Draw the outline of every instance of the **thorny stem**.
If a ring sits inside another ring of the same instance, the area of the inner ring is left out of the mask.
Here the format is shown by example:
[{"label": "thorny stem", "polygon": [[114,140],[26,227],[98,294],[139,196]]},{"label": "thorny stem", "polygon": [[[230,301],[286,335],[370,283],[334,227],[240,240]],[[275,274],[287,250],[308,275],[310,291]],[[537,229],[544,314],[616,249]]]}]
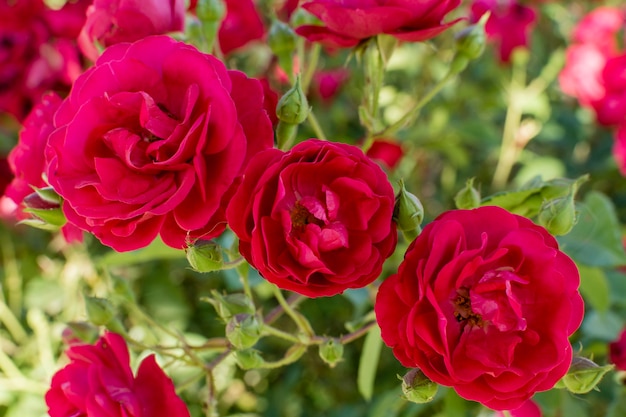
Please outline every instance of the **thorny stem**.
[{"label": "thorny stem", "polygon": [[307,320],[294,309],[292,307],[285,299],[282,293],[280,288],[274,285],[273,288],[275,296],[279,303],[283,308],[284,312],[293,320],[298,327],[306,336],[311,337],[315,335],[310,325]]}]

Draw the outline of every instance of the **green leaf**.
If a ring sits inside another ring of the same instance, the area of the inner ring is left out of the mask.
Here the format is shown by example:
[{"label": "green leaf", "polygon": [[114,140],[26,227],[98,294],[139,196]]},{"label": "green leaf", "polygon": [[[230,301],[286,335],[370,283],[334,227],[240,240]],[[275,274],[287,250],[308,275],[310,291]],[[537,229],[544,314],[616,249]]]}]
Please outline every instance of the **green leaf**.
[{"label": "green leaf", "polygon": [[134,251],[120,253],[113,250],[102,256],[97,262],[99,266],[113,266],[132,265],[153,260],[166,259],[182,259],[186,257],[185,251],[172,248],[164,244],[161,239],[157,238],[147,247]]},{"label": "green leaf", "polygon": [[382,340],[379,327],[374,325],[365,338],[363,349],[360,359],[358,371],[357,383],[358,389],[362,396],[368,401],[372,398],[376,373],[382,346]]},{"label": "green leaf", "polygon": [[579,211],[578,222],[567,235],[559,238],[561,249],[579,263],[589,266],[602,267],[613,267],[626,265],[626,253],[621,239],[620,226],[613,204],[609,198],[600,193],[592,191],[588,193],[583,203],[578,205]]},{"label": "green leaf", "polygon": [[623,328],[624,322],[620,316],[610,311],[603,314],[596,311],[589,311],[586,315],[581,328],[584,334],[589,338],[602,340],[608,342],[613,341]]},{"label": "green leaf", "polygon": [[607,279],[603,270],[599,268],[588,267],[580,264],[578,268],[579,269],[581,280],[580,291],[586,301],[596,310],[600,312],[604,312],[608,311],[610,304],[610,291]]},{"label": "green leaf", "polygon": [[621,387],[617,390],[618,392],[610,406],[608,412],[607,417],[622,417],[626,415],[626,387]]}]

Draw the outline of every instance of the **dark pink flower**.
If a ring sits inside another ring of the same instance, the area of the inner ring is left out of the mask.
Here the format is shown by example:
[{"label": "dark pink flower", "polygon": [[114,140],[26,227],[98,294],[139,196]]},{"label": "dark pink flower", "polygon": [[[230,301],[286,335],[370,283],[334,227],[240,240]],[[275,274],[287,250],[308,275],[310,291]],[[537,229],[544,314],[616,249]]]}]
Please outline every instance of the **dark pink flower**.
[{"label": "dark pink flower", "polygon": [[578,99],[579,103],[584,106],[590,106],[604,97],[605,93],[605,89],[602,77],[602,73],[608,57],[602,51],[592,44],[574,44],[567,48],[565,65],[559,75],[559,83],[563,92]]},{"label": "dark pink flower", "polygon": [[252,0],[226,0],[227,13],[219,28],[218,37],[220,48],[223,53],[227,54],[255,40],[262,39],[265,31],[263,23],[254,3]]},{"label": "dark pink flower", "polygon": [[70,362],[53,376],[50,388],[45,397],[50,417],[189,417],[189,412],[185,404],[176,394],[174,385],[156,362],[154,355],[147,356],[140,364],[136,375],[132,374],[128,349],[124,340],[119,334],[107,333],[93,345],[81,344],[71,344],[65,352]]},{"label": "dark pink flower", "polygon": [[383,165],[386,169],[392,170],[396,168],[404,154],[402,147],[398,142],[392,140],[376,139],[367,151],[367,156]]},{"label": "dark pink flower", "polygon": [[617,166],[623,176],[626,176],[626,123],[619,126],[615,134],[615,138],[612,151],[617,164]]},{"label": "dark pink flower", "polygon": [[314,92],[326,103],[330,103],[337,94],[343,85],[350,77],[350,71],[345,68],[337,68],[339,69],[323,70],[318,71],[314,74],[312,87]]},{"label": "dark pink flower", "polygon": [[454,388],[461,397],[479,402],[495,410],[507,410],[519,408],[536,392],[551,389],[568,370],[572,359],[572,350],[568,338],[579,326],[583,317],[583,301],[578,291],[579,275],[574,262],[559,250],[557,242],[545,229],[520,216],[512,214],[499,207],[486,206],[472,210],[456,210],[445,212],[427,226],[408,248],[397,273],[381,283],[375,304],[375,310],[383,339],[404,366],[419,369],[434,382]]},{"label": "dark pink flower", "polygon": [[511,55],[514,49],[519,47],[528,48],[530,32],[535,23],[537,16],[536,11],[531,7],[522,5],[516,0],[474,0],[471,6],[471,22],[477,22],[484,13],[490,10],[491,14],[485,28],[488,38],[496,43],[499,53],[500,60],[506,63],[510,61]]},{"label": "dark pink flower", "polygon": [[598,123],[605,125],[619,125],[626,122],[626,53],[618,56],[607,59],[602,72],[602,82],[605,92],[604,96],[600,99],[592,103],[594,110],[595,110]]},{"label": "dark pink flower", "polygon": [[618,44],[616,34],[626,26],[626,10],[612,7],[598,7],[581,19],[574,30],[572,38],[573,43],[592,45],[598,49],[604,54],[609,56],[618,53]]},{"label": "dark pink flower", "polygon": [[363,287],[376,279],[382,270],[382,263],[394,250],[397,239],[396,227],[392,220],[394,201],[393,190],[382,169],[364,155],[360,149],[354,146],[311,139],[297,145],[287,152],[274,149],[260,153],[254,157],[246,170],[241,184],[228,206],[227,217],[229,225],[240,239],[239,248],[241,253],[260,273],[264,278],[280,287],[311,297],[330,296],[338,294],[349,288]]},{"label": "dark pink flower", "polygon": [[615,364],[616,368],[623,371],[626,371],[626,329],[621,332],[617,340],[609,344],[609,358],[611,363]]},{"label": "dark pink flower", "polygon": [[403,41],[416,42],[422,41],[432,38],[460,20],[458,19],[443,24],[444,17],[459,6],[461,0],[311,0],[304,3],[301,7],[314,15],[323,22],[324,26],[310,25],[299,26],[296,30],[298,34],[313,42],[319,42],[330,47],[353,47],[363,40],[379,34],[389,34]]},{"label": "dark pink flower", "polygon": [[50,184],[66,200],[63,208],[68,221],[93,234],[104,243],[120,252],[145,247],[159,234],[168,246],[183,248],[187,240],[216,237],[225,229],[225,210],[231,187],[253,154],[274,145],[271,122],[264,108],[264,93],[260,82],[237,71],[230,71],[216,58],[166,36],[152,36],[132,44],[124,43],[110,46],[92,67],[77,79],[70,93],[55,115],[55,130],[50,136],[48,150],[48,176]]},{"label": "dark pink flower", "polygon": [[182,30],[184,25],[185,5],[185,0],[144,0],[140,2],[135,0],[94,0],[92,5],[87,10],[87,18],[79,37],[79,46],[86,56],[95,61],[99,55],[97,44],[106,47],[122,42],[133,42],[151,35],[157,35],[169,32]]},{"label": "dark pink flower", "polygon": [[542,413],[540,408],[535,402],[531,400],[527,400],[518,408],[513,410],[509,410],[509,414],[507,416],[501,411],[496,412],[496,417],[541,417]]}]

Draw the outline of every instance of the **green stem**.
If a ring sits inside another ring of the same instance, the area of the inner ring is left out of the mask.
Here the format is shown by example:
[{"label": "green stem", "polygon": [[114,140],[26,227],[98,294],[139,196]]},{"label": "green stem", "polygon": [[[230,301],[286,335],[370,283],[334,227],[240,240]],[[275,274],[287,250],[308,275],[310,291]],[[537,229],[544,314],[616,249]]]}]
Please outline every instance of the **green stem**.
[{"label": "green stem", "polygon": [[0,320],[9,332],[13,338],[15,342],[19,344],[25,341],[28,336],[26,332],[16,317],[13,313],[4,302],[0,300]]},{"label": "green stem", "polygon": [[299,343],[303,342],[297,337],[291,334],[275,328],[271,326],[267,325],[264,325],[261,331],[267,335],[275,336],[294,343]]},{"label": "green stem", "polygon": [[282,367],[290,364],[295,362],[303,356],[307,349],[307,345],[295,345],[290,348],[282,359],[272,362],[264,362],[260,368],[265,369],[274,369]]},{"label": "green stem", "polygon": [[18,264],[13,243],[9,237],[9,233],[1,233],[1,243],[4,261],[5,280],[5,284],[7,292],[7,298],[6,303],[9,308],[14,314],[18,314],[21,309],[22,303],[22,281],[20,276]]},{"label": "green stem", "polygon": [[308,114],[307,119],[309,123],[314,131],[316,136],[318,139],[326,141],[328,139],[327,138],[322,128],[312,110],[310,110]]},{"label": "green stem", "polygon": [[363,336],[369,332],[369,330],[377,324],[375,320],[371,322],[364,325],[360,328],[353,332],[340,337],[341,344],[347,344]]},{"label": "green stem", "polygon": [[302,88],[305,93],[307,93],[316,70],[319,60],[321,49],[321,44],[316,43],[311,47],[311,51],[309,53],[308,60],[302,79]]},{"label": "green stem", "polygon": [[376,137],[390,137],[395,135],[400,130],[406,126],[414,122],[424,106],[434,98],[456,74],[451,72],[450,72],[443,78],[427,93],[400,119],[382,131],[375,134]]},{"label": "green stem", "polygon": [[274,293],[276,298],[286,314],[293,320],[298,327],[306,336],[310,337],[315,336],[311,326],[305,318],[292,308],[292,307],[285,299],[281,292],[280,288],[274,285]]}]

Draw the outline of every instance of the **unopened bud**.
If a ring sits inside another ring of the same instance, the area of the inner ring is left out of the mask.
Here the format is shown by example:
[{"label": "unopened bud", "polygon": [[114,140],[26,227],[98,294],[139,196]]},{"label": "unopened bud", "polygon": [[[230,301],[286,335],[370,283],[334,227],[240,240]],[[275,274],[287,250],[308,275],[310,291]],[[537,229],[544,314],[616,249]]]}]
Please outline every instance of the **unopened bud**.
[{"label": "unopened bud", "polygon": [[290,22],[293,27],[297,27],[305,25],[322,25],[321,21],[315,16],[311,13],[300,7],[299,6],[291,16]]},{"label": "unopened bud", "polygon": [[400,190],[395,200],[394,215],[394,219],[398,228],[409,242],[414,240],[418,236],[421,231],[421,225],[424,215],[424,209],[419,199],[413,194],[407,191],[404,184],[404,181],[400,180]]},{"label": "unopened bud", "polygon": [[[25,207],[23,211],[34,216],[36,220],[40,221],[49,226],[51,230],[55,230],[66,224],[66,219],[62,209],[62,198],[51,188],[45,188],[43,189],[37,189],[32,193],[26,196],[23,200],[23,204]],[[27,220],[23,223],[31,224]]]},{"label": "unopened bud", "polygon": [[471,60],[478,58],[484,52],[486,44],[486,37],[485,26],[490,16],[490,12],[483,14],[477,23],[468,26],[456,34],[455,38],[456,40],[456,47],[457,53],[462,55]]},{"label": "unopened bud", "polygon": [[244,350],[239,350],[234,352],[234,356],[237,363],[241,369],[246,370],[262,367],[265,363],[264,359],[263,359],[258,351],[254,349],[246,349]]},{"label": "unopened bud", "polygon": [[399,377],[402,381],[402,390],[405,398],[409,401],[420,404],[431,402],[438,390],[438,385],[425,376],[421,370],[416,368],[411,370],[403,377]]},{"label": "unopened bud", "polygon": [[116,314],[115,308],[111,302],[106,299],[94,297],[87,297],[85,299],[86,310],[87,316],[90,322],[98,326],[104,326],[113,320]]},{"label": "unopened bud", "polygon": [[320,358],[332,368],[333,368],[341,361],[343,356],[344,348],[343,344],[337,339],[331,339],[333,338],[327,340],[319,346],[319,354]]},{"label": "unopened bud", "polygon": [[228,321],[226,328],[226,336],[229,341],[236,349],[241,350],[252,347],[259,339],[261,335],[261,325],[256,315],[244,314],[237,314]]},{"label": "unopened bud", "polygon": [[281,98],[277,104],[276,113],[279,120],[284,123],[297,125],[303,122],[307,119],[309,112],[309,108],[308,101],[304,92],[302,89],[299,75],[296,79],[295,83]]},{"label": "unopened bud", "polygon": [[589,359],[581,357],[574,357],[568,373],[561,380],[567,389],[574,394],[584,394],[595,388],[596,386],[604,376],[606,374],[614,368],[614,365],[599,366]]},{"label": "unopened bud", "polygon": [[291,54],[295,49],[296,45],[297,36],[289,25],[275,18],[271,25],[268,34],[268,44],[275,55],[280,56],[285,53]]},{"label": "unopened bud", "polygon": [[85,343],[87,344],[91,344],[96,341],[99,335],[99,329],[95,326],[86,322],[69,322],[62,333],[62,339],[66,345],[81,344]]},{"label": "unopened bud", "polygon": [[546,228],[552,235],[564,235],[570,232],[577,220],[576,212],[573,194],[569,194],[569,195],[544,202],[541,207],[537,219],[539,224]]},{"label": "unopened bud", "polygon": [[203,22],[220,23],[226,14],[226,7],[223,0],[198,0],[195,11],[196,11],[196,16]]},{"label": "unopened bud", "polygon": [[471,209],[479,207],[481,202],[481,197],[479,191],[473,186],[474,178],[470,178],[466,183],[465,187],[458,192],[454,198],[455,204],[458,209]]},{"label": "unopened bud", "polygon": [[216,310],[217,314],[226,322],[230,320],[234,316],[238,314],[247,314],[251,315],[255,313],[255,307],[251,299],[242,293],[236,293],[223,296],[216,291],[212,291],[212,298],[203,298],[203,300],[212,304]]},{"label": "unopened bud", "polygon": [[199,272],[212,272],[222,270],[224,263],[221,248],[220,246],[210,241],[198,241],[188,246],[185,251],[188,262],[193,269]]}]

